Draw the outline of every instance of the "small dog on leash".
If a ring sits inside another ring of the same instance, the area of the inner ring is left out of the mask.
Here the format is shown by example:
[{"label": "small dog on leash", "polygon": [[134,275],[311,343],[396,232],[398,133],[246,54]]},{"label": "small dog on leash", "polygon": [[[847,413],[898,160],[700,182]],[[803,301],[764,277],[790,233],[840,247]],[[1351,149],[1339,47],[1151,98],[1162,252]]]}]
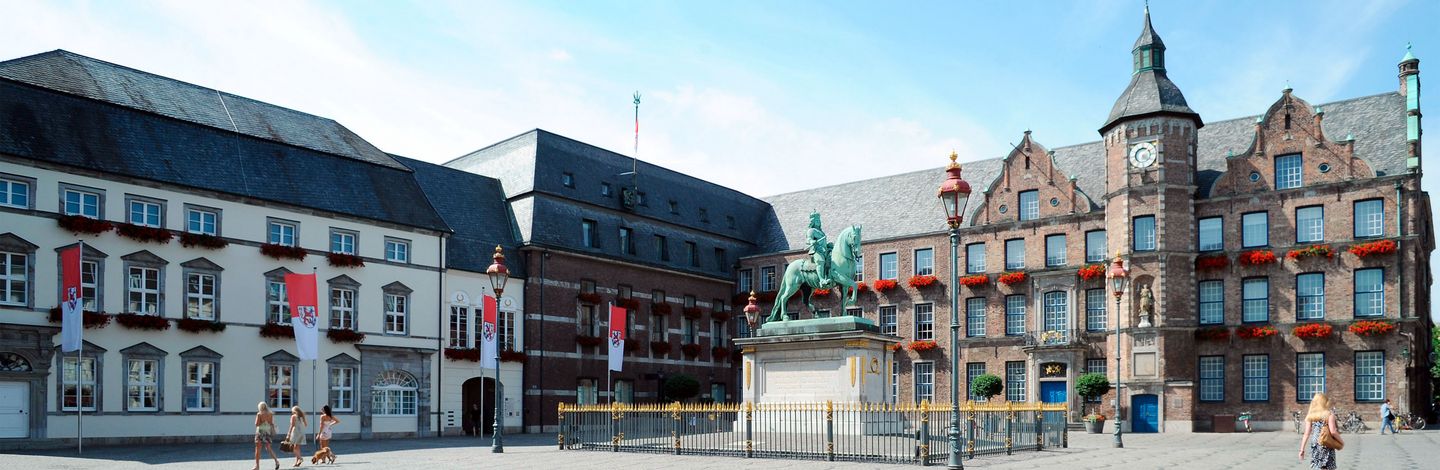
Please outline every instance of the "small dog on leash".
[{"label": "small dog on leash", "polygon": [[334,464],[336,457],[329,447],[324,447],[315,452],[311,460],[311,464],[317,464],[323,461],[328,464]]}]

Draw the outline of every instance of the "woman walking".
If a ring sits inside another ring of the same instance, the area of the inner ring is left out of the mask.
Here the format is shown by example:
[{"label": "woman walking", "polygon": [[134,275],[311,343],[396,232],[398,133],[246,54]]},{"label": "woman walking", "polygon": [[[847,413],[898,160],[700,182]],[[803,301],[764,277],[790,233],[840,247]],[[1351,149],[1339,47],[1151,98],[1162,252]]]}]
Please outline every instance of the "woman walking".
[{"label": "woman walking", "polygon": [[275,462],[275,469],[279,470],[279,460],[271,446],[275,433],[275,427],[273,419],[274,415],[268,406],[265,402],[259,402],[257,411],[254,422],[255,426],[255,435],[254,440],[255,450],[254,454],[255,464],[252,470],[258,470],[261,453],[262,443],[265,450],[268,450]]},{"label": "woman walking", "polygon": [[[332,437],[332,431],[334,426],[340,423],[340,419],[333,417],[330,405],[324,405],[321,410],[322,414],[319,421],[319,429],[316,437],[318,445],[318,449],[324,449],[329,448],[329,443]],[[333,457],[333,450],[331,453]]]},{"label": "woman walking", "polygon": [[1336,448],[1328,447],[1321,444],[1322,431],[1327,432],[1343,447],[1343,440],[1340,440],[1336,419],[1330,409],[1327,396],[1323,393],[1316,392],[1313,397],[1305,420],[1307,424],[1305,433],[1300,442],[1299,460],[1304,462],[1307,445],[1310,451],[1309,461],[1312,470],[1331,470],[1336,469]]},{"label": "woman walking", "polygon": [[308,425],[308,421],[306,416],[302,409],[298,406],[291,407],[291,415],[289,423],[290,428],[287,434],[287,439],[290,443],[296,459],[295,463],[293,467],[299,467],[303,464],[303,459],[301,455],[302,447],[307,443],[305,429]]}]

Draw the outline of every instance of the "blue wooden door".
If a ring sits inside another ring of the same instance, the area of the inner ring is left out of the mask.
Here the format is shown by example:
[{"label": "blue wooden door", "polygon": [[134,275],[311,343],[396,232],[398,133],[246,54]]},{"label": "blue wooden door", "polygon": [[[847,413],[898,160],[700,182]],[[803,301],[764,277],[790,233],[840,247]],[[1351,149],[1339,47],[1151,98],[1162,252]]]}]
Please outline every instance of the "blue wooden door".
[{"label": "blue wooden door", "polygon": [[1062,381],[1046,381],[1040,383],[1040,397],[1042,402],[1047,403],[1067,403],[1067,391],[1066,382]]},{"label": "blue wooden door", "polygon": [[1131,410],[1132,419],[1131,426],[1131,432],[1138,433],[1153,433],[1158,432],[1158,396],[1151,394],[1140,394],[1132,397]]}]

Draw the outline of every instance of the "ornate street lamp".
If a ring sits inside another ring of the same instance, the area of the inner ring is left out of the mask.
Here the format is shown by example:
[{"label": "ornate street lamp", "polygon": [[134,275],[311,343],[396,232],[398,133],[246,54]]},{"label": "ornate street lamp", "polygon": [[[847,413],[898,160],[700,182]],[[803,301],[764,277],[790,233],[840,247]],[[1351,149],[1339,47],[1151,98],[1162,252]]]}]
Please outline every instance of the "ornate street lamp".
[{"label": "ornate street lamp", "polygon": [[1129,281],[1129,270],[1126,266],[1121,254],[1117,252],[1116,256],[1107,274],[1116,303],[1115,343],[1116,373],[1115,386],[1115,428],[1113,444],[1115,448],[1123,448],[1122,429],[1123,420],[1120,413],[1122,376],[1121,371],[1121,351],[1120,322],[1123,316],[1121,310],[1121,299],[1128,287]]},{"label": "ornate street lamp", "polygon": [[957,154],[952,151],[949,164],[946,169],[947,177],[940,186],[937,195],[945,212],[951,248],[950,257],[951,280],[950,285],[950,350],[951,354],[950,381],[951,424],[948,436],[950,447],[947,469],[964,469],[960,457],[961,451],[958,371],[960,370],[960,357],[958,345],[959,327],[958,278],[959,266],[958,262],[959,228],[963,220],[963,212],[971,191],[969,183],[961,178],[961,166],[956,162]]},{"label": "ornate street lamp", "polygon": [[[494,421],[492,425],[492,453],[503,453],[502,410],[501,402],[502,392],[499,379],[500,360],[497,352],[495,360],[494,401],[495,402]],[[508,269],[504,263],[505,258],[501,248],[498,244],[493,255],[493,263],[487,268],[486,273],[490,280],[491,286],[495,293],[497,308],[500,303],[508,277]],[[499,319],[499,312],[496,312],[496,318]]]},{"label": "ornate street lamp", "polygon": [[752,335],[758,326],[759,322],[760,309],[757,304],[757,299],[754,291],[752,290],[749,294],[748,303],[743,310],[747,324]]}]

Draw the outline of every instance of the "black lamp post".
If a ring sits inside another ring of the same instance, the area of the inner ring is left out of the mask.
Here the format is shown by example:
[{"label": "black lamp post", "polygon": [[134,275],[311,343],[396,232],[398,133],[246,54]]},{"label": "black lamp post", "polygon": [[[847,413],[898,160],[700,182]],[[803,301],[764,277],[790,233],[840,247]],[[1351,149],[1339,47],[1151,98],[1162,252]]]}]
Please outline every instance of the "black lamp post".
[{"label": "black lamp post", "polygon": [[951,424],[948,435],[950,450],[947,469],[963,469],[961,458],[961,445],[958,374],[960,363],[958,344],[959,327],[958,278],[959,266],[958,262],[959,228],[963,220],[963,214],[970,192],[970,185],[961,178],[961,166],[956,162],[957,156],[953,151],[946,169],[947,177],[938,190],[938,196],[946,215],[951,248],[950,265],[951,274],[950,291],[950,355],[951,359],[950,380]]},{"label": "black lamp post", "polygon": [[1122,361],[1121,350],[1120,322],[1123,317],[1120,304],[1121,300],[1129,284],[1128,269],[1118,252],[1107,274],[1110,281],[1116,305],[1115,349],[1116,366],[1115,393],[1115,428],[1113,444],[1115,448],[1123,448],[1122,429],[1123,420],[1121,416],[1121,387],[1122,383],[1121,366]]},{"label": "black lamp post", "polygon": [[[502,396],[502,389],[499,379],[500,360],[497,352],[495,360],[494,400],[495,404],[494,419],[492,426],[492,453],[503,453],[502,408],[501,400]],[[508,269],[504,263],[505,258],[501,247],[497,245],[493,257],[493,263],[487,268],[486,272],[496,296],[497,310],[508,278]],[[499,318],[498,310],[495,314],[498,322]]]}]

